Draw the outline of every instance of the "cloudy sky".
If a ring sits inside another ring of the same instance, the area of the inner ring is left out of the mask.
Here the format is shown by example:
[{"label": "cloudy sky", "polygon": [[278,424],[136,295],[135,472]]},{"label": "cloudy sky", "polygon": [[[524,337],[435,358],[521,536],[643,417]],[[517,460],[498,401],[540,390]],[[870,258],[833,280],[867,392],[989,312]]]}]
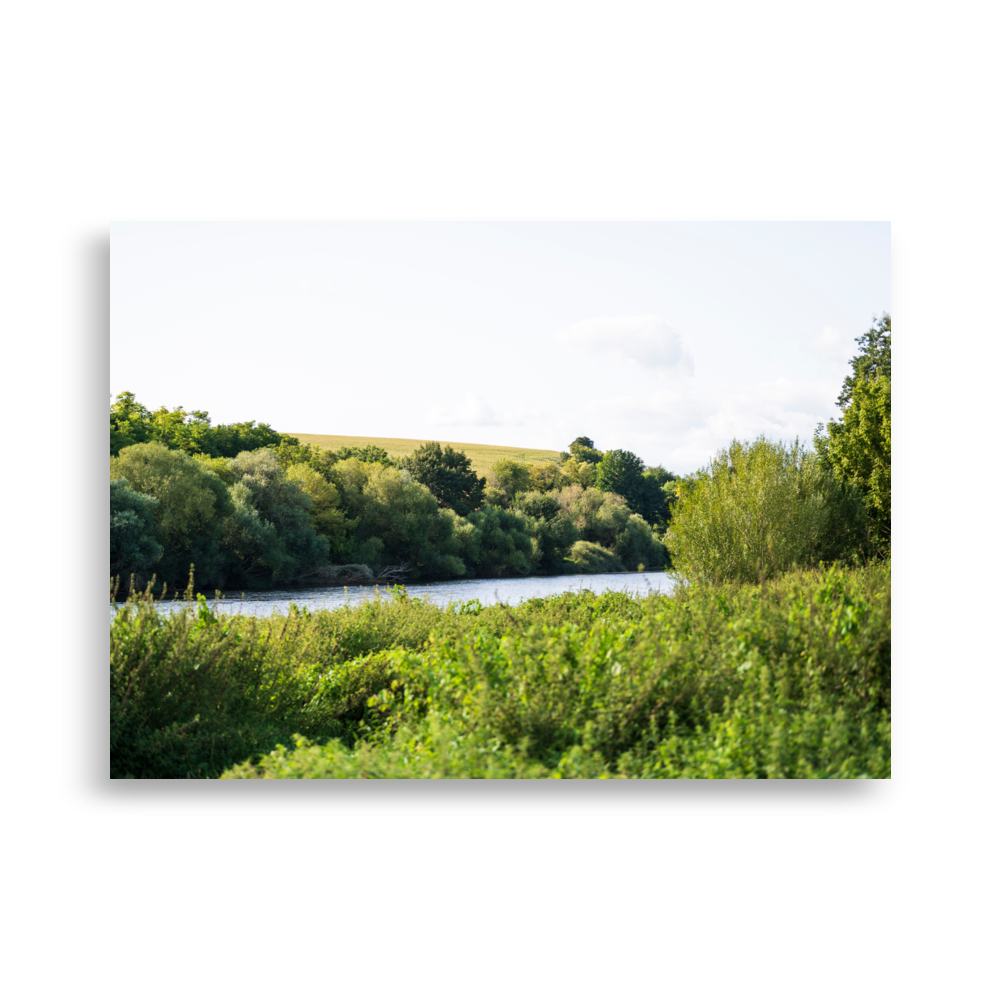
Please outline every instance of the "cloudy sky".
[{"label": "cloudy sky", "polygon": [[112,226],[112,293],[111,394],[131,389],[150,409],[162,405],[208,410],[215,423],[257,418],[285,432],[385,436],[490,443],[562,450],[577,435],[589,435],[601,449],[626,448],[682,474],[698,467],[734,437],[810,438],[816,423],[836,415],[835,401],[857,338],[877,314],[890,310],[890,223],[638,223],[123,224]]}]

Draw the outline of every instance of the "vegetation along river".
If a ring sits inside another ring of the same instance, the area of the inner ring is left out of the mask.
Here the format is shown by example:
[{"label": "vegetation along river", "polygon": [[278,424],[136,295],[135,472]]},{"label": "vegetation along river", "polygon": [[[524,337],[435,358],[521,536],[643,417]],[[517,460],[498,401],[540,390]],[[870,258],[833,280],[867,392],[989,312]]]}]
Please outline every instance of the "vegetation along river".
[{"label": "vegetation along river", "polygon": [[[406,589],[411,598],[418,598],[439,606],[477,600],[484,606],[500,602],[515,605],[526,599],[590,590],[596,593],[607,591],[622,591],[643,597],[651,593],[669,593],[674,582],[665,572],[644,572],[508,578],[461,579],[408,585]],[[290,590],[272,590],[225,596],[217,601],[211,599],[210,604],[218,613],[268,616],[275,610],[285,614],[290,604],[313,611],[355,605],[378,596],[390,597],[392,592],[387,588],[353,586]]]}]

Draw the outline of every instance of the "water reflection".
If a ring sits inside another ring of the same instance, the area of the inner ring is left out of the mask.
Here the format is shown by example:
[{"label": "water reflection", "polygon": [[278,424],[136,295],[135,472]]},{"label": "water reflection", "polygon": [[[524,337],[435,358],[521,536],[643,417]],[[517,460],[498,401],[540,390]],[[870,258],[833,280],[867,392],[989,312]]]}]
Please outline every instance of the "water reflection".
[{"label": "water reflection", "polygon": [[[590,590],[596,593],[615,590],[645,597],[650,593],[670,593],[674,581],[664,572],[643,573],[576,575],[541,577],[457,580],[409,585],[406,590],[410,597],[422,599],[439,606],[477,599],[484,605],[500,602],[515,605],[526,599]],[[285,613],[292,602],[300,608],[311,610],[330,609],[359,604],[372,598],[377,591],[386,597],[388,590],[369,587],[341,587],[292,590],[273,590],[226,597],[218,602],[209,601],[220,613],[266,616],[275,611]]]}]

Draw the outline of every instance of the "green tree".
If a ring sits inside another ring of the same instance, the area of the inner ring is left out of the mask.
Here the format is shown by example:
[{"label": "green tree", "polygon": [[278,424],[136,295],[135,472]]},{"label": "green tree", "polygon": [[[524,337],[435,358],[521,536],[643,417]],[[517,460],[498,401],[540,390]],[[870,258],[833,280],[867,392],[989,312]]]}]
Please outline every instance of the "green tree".
[{"label": "green tree", "polygon": [[570,457],[564,461],[560,468],[561,477],[565,483],[574,483],[586,488],[594,485],[595,475],[597,466],[594,462],[582,461]]},{"label": "green tree", "polygon": [[616,534],[612,550],[628,570],[634,571],[644,569],[658,570],[663,568],[666,557],[666,549],[660,540],[655,536],[651,527],[639,514],[631,514],[622,529]]},{"label": "green tree", "polygon": [[482,577],[502,577],[524,575],[530,572],[533,550],[531,534],[525,518],[515,512],[494,506],[486,506],[480,510],[472,512],[466,520],[478,531],[477,535],[464,537],[468,547],[465,556],[472,564],[475,574]]},{"label": "green tree", "polygon": [[[235,457],[244,452],[252,452],[265,448],[273,451],[283,443],[298,444],[297,439],[277,432],[270,425],[251,421],[217,426],[202,435],[206,446],[202,449],[211,454],[229,458]],[[189,448],[199,448],[198,440],[193,440]],[[200,411],[193,411],[191,416],[196,418],[200,415]]]},{"label": "green tree", "polygon": [[137,401],[134,394],[126,391],[118,394],[110,408],[110,454],[117,457],[121,449],[137,443],[143,443],[149,439],[149,423],[150,413],[142,404]]},{"label": "green tree", "polygon": [[645,467],[643,461],[633,453],[623,450],[612,450],[605,453],[597,467],[594,486],[597,490],[622,496],[632,511],[636,512],[648,505],[649,495],[647,484],[642,477]]},{"label": "green tree", "polygon": [[829,513],[820,463],[796,442],[791,447],[760,438],[752,442],[734,441],[689,481],[682,483],[666,541],[675,568],[687,579],[699,578],[716,583],[725,581],[754,582],[810,561],[827,526]]},{"label": "green tree", "polygon": [[356,522],[349,519],[341,506],[339,493],[335,485],[308,464],[291,465],[287,470],[288,478],[310,497],[313,505],[312,514],[314,526],[318,532],[327,538],[330,546],[330,558],[336,562],[343,562],[350,554],[347,549],[348,533],[356,527]]},{"label": "green tree", "polygon": [[558,466],[554,463],[548,463],[532,465],[530,468],[529,489],[544,493],[556,490],[564,484],[563,477]]},{"label": "green tree", "polygon": [[816,451],[839,479],[858,488],[864,496],[878,534],[886,541],[891,537],[891,383],[888,375],[880,375],[874,378],[859,380],[853,386],[850,401],[841,421],[827,423],[826,434],[817,433],[815,441]]},{"label": "green tree", "polygon": [[525,519],[532,542],[532,568],[542,573],[549,574],[563,571],[568,550],[578,538],[577,530],[556,496],[551,493],[529,491],[520,495],[513,508]]},{"label": "green tree", "polygon": [[625,528],[631,513],[623,497],[617,494],[605,493],[593,488],[587,489],[574,484],[560,490],[557,497],[566,514],[577,530],[581,540],[595,543],[612,551],[617,537]]},{"label": "green tree", "polygon": [[602,460],[603,453],[595,448],[593,440],[588,437],[580,436],[575,439],[569,446],[570,455],[578,462],[585,462],[596,465]]},{"label": "green tree", "polygon": [[126,479],[110,481],[110,572],[112,576],[120,576],[127,587],[129,578],[134,575],[138,578],[137,582],[144,581],[146,572],[151,569],[163,553],[163,548],[155,539],[155,511],[159,503],[155,498],[131,490]]},{"label": "green tree", "polygon": [[313,522],[313,500],[281,467],[276,455],[267,448],[251,452],[243,452],[227,462],[235,481],[229,491],[236,513],[236,518],[227,537],[227,547],[235,557],[241,583],[253,586],[271,586],[293,582],[311,573],[329,561],[330,542],[316,531]]},{"label": "green tree", "polygon": [[111,479],[127,479],[132,489],[159,500],[154,516],[157,540],[164,550],[156,568],[159,580],[179,589],[187,586],[190,564],[195,564],[195,585],[204,588],[222,587],[225,582],[225,562],[220,543],[226,518],[233,513],[233,506],[225,484],[211,469],[184,453],[155,442],[146,442],[125,447],[111,462]]},{"label": "green tree", "polygon": [[855,340],[862,350],[850,362],[852,372],[845,379],[837,404],[843,412],[849,407],[855,386],[860,382],[875,379],[881,376],[891,379],[891,318],[889,313],[884,313],[880,320],[873,318],[873,326]]},{"label": "green tree", "polygon": [[409,471],[413,479],[427,487],[437,500],[439,506],[453,509],[459,516],[464,516],[483,505],[486,480],[475,473],[470,460],[464,453],[454,450],[450,445],[443,447],[437,442],[428,442],[414,451],[413,455],[399,461],[399,467]]},{"label": "green tree", "polygon": [[502,459],[493,464],[487,475],[487,485],[486,498],[488,502],[507,508],[514,502],[519,494],[529,490],[531,482],[531,469],[529,465],[510,459]]},{"label": "green tree", "polygon": [[352,561],[367,564],[374,569],[406,563],[420,577],[447,577],[464,575],[465,569],[454,534],[455,520],[439,507],[436,499],[427,487],[413,480],[408,471],[377,463],[366,463],[353,458],[336,464],[334,473],[345,511],[357,524],[353,538]]}]

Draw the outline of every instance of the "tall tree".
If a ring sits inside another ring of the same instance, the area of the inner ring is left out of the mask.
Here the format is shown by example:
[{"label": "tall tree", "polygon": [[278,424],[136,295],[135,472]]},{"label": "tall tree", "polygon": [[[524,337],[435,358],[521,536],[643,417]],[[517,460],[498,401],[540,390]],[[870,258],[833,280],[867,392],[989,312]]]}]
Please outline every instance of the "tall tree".
[{"label": "tall tree", "polygon": [[402,459],[399,463],[400,467],[410,472],[414,479],[428,488],[440,506],[450,508],[462,517],[483,505],[486,480],[475,473],[470,460],[463,452],[456,451],[450,445],[443,447],[437,442],[429,442],[416,449],[412,456]]},{"label": "tall tree", "polygon": [[647,486],[642,477],[645,467],[643,461],[636,455],[628,451],[617,449],[606,452],[597,467],[595,479],[595,488],[603,492],[614,493],[624,497],[632,512],[639,512],[647,503]]},{"label": "tall tree", "polygon": [[817,428],[813,443],[821,460],[842,482],[860,488],[880,538],[887,540],[891,537],[891,317],[887,312],[856,340],[862,350],[850,362],[852,372],[845,380],[838,402],[843,416]]},{"label": "tall tree", "polygon": [[856,384],[860,381],[874,379],[884,375],[887,379],[891,378],[891,318],[889,313],[884,313],[880,320],[873,317],[873,326],[855,340],[862,350],[850,362],[852,372],[845,379],[837,404],[843,412],[849,407]]}]

